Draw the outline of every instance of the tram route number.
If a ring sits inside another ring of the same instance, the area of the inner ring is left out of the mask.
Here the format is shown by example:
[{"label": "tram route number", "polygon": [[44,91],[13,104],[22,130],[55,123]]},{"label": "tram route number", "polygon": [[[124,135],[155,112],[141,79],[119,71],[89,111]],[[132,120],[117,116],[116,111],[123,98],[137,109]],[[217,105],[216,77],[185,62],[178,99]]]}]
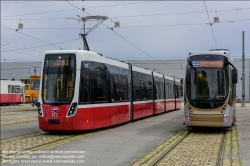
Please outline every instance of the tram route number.
[{"label": "tram route number", "polygon": [[54,117],[58,117],[58,113],[53,113],[55,112],[51,113],[51,116]]}]

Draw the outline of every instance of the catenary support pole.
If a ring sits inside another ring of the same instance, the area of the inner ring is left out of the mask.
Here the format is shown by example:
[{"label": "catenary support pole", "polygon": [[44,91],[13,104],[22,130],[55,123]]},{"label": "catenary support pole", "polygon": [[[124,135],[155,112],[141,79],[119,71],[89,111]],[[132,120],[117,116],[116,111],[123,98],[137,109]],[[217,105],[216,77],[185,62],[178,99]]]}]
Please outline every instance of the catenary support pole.
[{"label": "catenary support pole", "polygon": [[244,30],[242,33],[242,100],[241,107],[245,107],[245,60],[244,45]]}]

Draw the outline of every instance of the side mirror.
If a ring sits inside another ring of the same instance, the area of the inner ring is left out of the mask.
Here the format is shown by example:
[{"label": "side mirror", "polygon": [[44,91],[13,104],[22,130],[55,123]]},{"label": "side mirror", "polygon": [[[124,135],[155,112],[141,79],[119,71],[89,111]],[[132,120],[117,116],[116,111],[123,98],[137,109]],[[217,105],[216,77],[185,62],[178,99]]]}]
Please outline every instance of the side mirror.
[{"label": "side mirror", "polygon": [[237,69],[235,67],[232,71],[232,83],[236,84],[237,82]]},{"label": "side mirror", "polygon": [[191,70],[192,69],[188,68],[186,74],[186,80],[185,78],[186,82],[187,83],[191,83]]}]

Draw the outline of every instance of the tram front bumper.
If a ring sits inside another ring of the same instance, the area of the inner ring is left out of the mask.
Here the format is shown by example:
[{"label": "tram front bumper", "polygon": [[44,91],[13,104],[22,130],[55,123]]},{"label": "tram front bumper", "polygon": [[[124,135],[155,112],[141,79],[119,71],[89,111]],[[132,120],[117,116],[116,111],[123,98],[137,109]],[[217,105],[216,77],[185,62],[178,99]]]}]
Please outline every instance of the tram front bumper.
[{"label": "tram front bumper", "polygon": [[59,118],[43,117],[39,117],[39,128],[43,130],[54,131],[71,131],[73,128],[72,123],[72,119],[73,121],[72,117],[68,118]]},{"label": "tram front bumper", "polygon": [[192,114],[188,117],[190,118],[188,120],[187,118],[185,122],[186,126],[193,127],[226,127],[228,126],[224,126],[224,116],[222,115],[196,115]]}]

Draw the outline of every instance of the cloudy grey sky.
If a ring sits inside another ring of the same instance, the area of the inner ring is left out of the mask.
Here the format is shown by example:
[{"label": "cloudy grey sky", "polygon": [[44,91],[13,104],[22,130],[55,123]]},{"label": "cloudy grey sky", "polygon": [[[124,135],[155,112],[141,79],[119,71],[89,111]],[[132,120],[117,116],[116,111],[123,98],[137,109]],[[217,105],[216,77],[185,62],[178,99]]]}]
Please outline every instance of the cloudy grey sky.
[{"label": "cloudy grey sky", "polygon": [[[162,1],[68,1],[46,2],[38,1],[33,2],[27,1],[1,1],[1,61],[41,61],[45,50],[66,49],[78,49],[83,47],[83,43],[79,35],[82,25],[75,20],[65,18],[77,18],[76,14],[82,16],[95,15],[102,15],[112,18],[103,23],[107,26],[101,25],[87,36],[88,43],[91,51],[101,53],[105,56],[117,59],[146,59],[150,60],[159,59],[167,59],[186,58],[187,52],[198,50],[207,50],[215,48],[225,48],[230,49],[234,58],[240,58],[242,55],[242,31],[245,31],[245,50],[246,56],[250,57],[250,1],[204,1]],[[114,21],[120,21],[120,28],[116,28],[112,31],[106,27],[114,27]],[[213,22],[213,17],[219,17],[220,23],[215,23],[210,26],[209,21]],[[24,29],[16,31],[19,22],[23,23]],[[87,22],[86,27],[90,29],[96,22]],[[85,8],[86,13],[77,8]]]}]

